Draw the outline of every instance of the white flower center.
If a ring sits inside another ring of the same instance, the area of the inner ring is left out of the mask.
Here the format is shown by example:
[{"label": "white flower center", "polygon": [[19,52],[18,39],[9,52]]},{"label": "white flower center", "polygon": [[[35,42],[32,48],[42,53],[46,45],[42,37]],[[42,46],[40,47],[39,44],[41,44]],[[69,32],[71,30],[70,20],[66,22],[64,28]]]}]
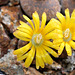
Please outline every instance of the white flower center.
[{"label": "white flower center", "polygon": [[63,33],[63,37],[64,35],[63,39],[64,41],[68,41],[71,40],[71,33],[69,28],[67,28]]},{"label": "white flower center", "polygon": [[40,43],[42,39],[42,35],[40,34],[39,34],[35,37],[35,41],[38,45]]},{"label": "white flower center", "polygon": [[32,44],[36,45],[40,45],[43,41],[43,38],[41,33],[39,34],[34,34],[32,38]]}]

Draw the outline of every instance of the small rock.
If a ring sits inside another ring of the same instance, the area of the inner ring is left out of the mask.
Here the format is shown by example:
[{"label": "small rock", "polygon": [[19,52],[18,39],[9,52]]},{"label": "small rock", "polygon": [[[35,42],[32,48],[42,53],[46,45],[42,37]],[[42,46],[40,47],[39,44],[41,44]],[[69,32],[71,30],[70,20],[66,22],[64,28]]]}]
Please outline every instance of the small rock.
[{"label": "small rock", "polygon": [[17,44],[17,40],[18,39],[14,38],[10,41],[9,47],[8,45],[8,49],[15,49]]},{"label": "small rock", "polygon": [[47,20],[49,20],[57,15],[56,14],[57,11],[60,12],[60,8],[61,8],[58,0],[20,0],[21,5],[25,13],[30,17],[32,17],[32,14],[36,11],[37,11],[40,17],[41,20],[41,16],[43,12],[46,12],[47,16]]},{"label": "small rock", "polygon": [[18,43],[18,48],[20,48],[26,45],[28,42],[26,41],[19,40]]},{"label": "small rock", "polygon": [[64,47],[62,54],[58,57],[63,59],[66,58],[67,58],[67,53],[65,48]]},{"label": "small rock", "polygon": [[4,47],[8,45],[10,41],[10,38],[8,36],[5,32],[3,25],[0,23],[0,45],[4,46]]},{"label": "small rock", "polygon": [[19,4],[19,0],[10,0],[9,5],[10,6],[18,5]]},{"label": "small rock", "polygon": [[4,47],[0,45],[0,58],[4,56],[4,54],[6,54],[8,49],[6,45],[6,47]]},{"label": "small rock", "polygon": [[10,49],[15,49],[16,48],[17,40],[16,38],[13,38],[11,41],[8,35],[6,33],[2,24],[0,24],[0,59],[3,55],[4,57],[4,54],[6,54],[9,48]]},{"label": "small rock", "polygon": [[1,58],[0,61],[0,69],[3,71],[8,75],[24,75],[24,73],[22,65],[19,63],[17,66],[16,62],[17,64],[16,57],[17,56],[13,55],[13,51],[15,51],[10,49],[8,53],[4,55],[5,56]]},{"label": "small rock", "polygon": [[0,50],[1,52],[0,57],[3,57],[9,50],[9,49],[13,50],[12,49],[14,50],[16,47],[17,43],[17,39],[15,38],[11,39],[11,40],[8,46],[5,47],[1,46],[0,45]]},{"label": "small rock", "polygon": [[2,20],[2,23],[5,24],[5,28],[6,27],[9,32],[10,30],[10,33],[13,33],[13,30],[14,32],[17,27],[18,25],[19,27],[18,16],[19,12],[19,8],[17,7],[13,7],[3,6],[2,8],[1,6],[0,16]]},{"label": "small rock", "polygon": [[0,0],[0,5],[2,5],[7,4],[9,0]]},{"label": "small rock", "polygon": [[75,75],[75,70],[74,70],[68,75]]},{"label": "small rock", "polygon": [[45,75],[62,75],[60,71],[56,71],[58,72],[54,71],[51,70],[43,73]]},{"label": "small rock", "polygon": [[71,14],[72,12],[75,8],[75,0],[61,0],[61,3],[63,11],[65,11],[66,8],[69,8]]},{"label": "small rock", "polygon": [[19,10],[19,16],[20,20],[25,21],[23,22],[27,22],[23,17],[24,14],[21,8]]},{"label": "small rock", "polygon": [[0,22],[0,57],[1,57],[8,52],[7,51],[8,48],[7,48],[10,42],[10,38],[9,37],[6,33],[2,24]]},{"label": "small rock", "polygon": [[5,72],[4,72],[0,70],[0,75],[6,75]]}]

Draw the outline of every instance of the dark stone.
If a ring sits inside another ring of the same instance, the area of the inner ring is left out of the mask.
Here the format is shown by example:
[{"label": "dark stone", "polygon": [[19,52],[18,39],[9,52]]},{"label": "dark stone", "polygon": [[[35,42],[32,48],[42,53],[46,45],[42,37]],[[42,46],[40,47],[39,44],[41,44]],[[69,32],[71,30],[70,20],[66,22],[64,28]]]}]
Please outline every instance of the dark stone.
[{"label": "dark stone", "polygon": [[58,0],[20,0],[21,5],[25,13],[30,17],[32,17],[32,14],[36,11],[37,11],[40,17],[41,20],[42,13],[45,12],[46,12],[47,16],[47,20],[49,20],[57,15],[56,14],[57,11],[60,12],[60,5]]},{"label": "dark stone", "polygon": [[19,4],[19,0],[10,0],[9,5],[10,6],[18,5]]},{"label": "dark stone", "polygon": [[65,11],[65,9],[69,8],[71,14],[72,12],[75,8],[75,0],[61,0],[61,3],[63,11]]},{"label": "dark stone", "polygon": [[18,43],[18,48],[20,48],[26,45],[28,42],[26,41],[19,40]]},{"label": "dark stone", "polygon": [[5,72],[4,72],[0,70],[0,75],[3,74],[1,75],[6,75]]},{"label": "dark stone", "polygon": [[17,38],[13,38],[10,42],[10,43],[8,47],[8,49],[15,49],[17,44]]},{"label": "dark stone", "polygon": [[9,0],[0,0],[0,5],[2,5],[7,4]]}]

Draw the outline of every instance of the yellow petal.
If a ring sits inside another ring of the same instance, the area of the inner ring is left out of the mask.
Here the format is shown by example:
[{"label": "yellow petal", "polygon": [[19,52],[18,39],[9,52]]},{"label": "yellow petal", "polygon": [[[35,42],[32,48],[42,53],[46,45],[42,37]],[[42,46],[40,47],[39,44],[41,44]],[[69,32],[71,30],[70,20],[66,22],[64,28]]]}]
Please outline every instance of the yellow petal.
[{"label": "yellow petal", "polygon": [[13,33],[14,35],[15,36],[21,40],[26,41],[30,41],[30,40],[32,37],[28,34],[18,30],[17,30]]},{"label": "yellow petal", "polygon": [[35,30],[37,31],[38,30],[40,25],[39,16],[37,12],[35,11],[36,12],[32,14],[34,15],[32,15],[35,26]]},{"label": "yellow petal", "polygon": [[40,52],[40,54],[44,62],[47,63],[46,59],[47,60],[46,58],[45,60],[45,55],[43,51],[43,48],[41,46],[39,50]]},{"label": "yellow petal", "polygon": [[44,35],[51,31],[55,29],[61,29],[61,26],[60,25],[55,23],[54,19],[51,19],[45,27],[42,32],[43,34]]},{"label": "yellow petal", "polygon": [[56,19],[52,18],[51,21],[52,21],[58,25],[61,26],[61,23]]},{"label": "yellow petal", "polygon": [[46,23],[46,15],[45,11],[42,15],[42,19],[41,26],[41,31],[43,29]]},{"label": "yellow petal", "polygon": [[57,12],[56,15],[62,24],[65,23],[65,18],[61,13]]},{"label": "yellow petal", "polygon": [[35,54],[35,49],[33,45],[30,51],[29,50],[28,56],[25,62],[25,67],[27,67],[28,68],[32,62]]},{"label": "yellow petal", "polygon": [[67,55],[70,56],[72,55],[72,51],[70,45],[66,42],[65,48],[66,46]]},{"label": "yellow petal", "polygon": [[14,51],[14,54],[16,55],[20,54],[19,55],[21,54],[22,56],[24,54],[31,48],[32,44],[31,42],[29,43],[23,47],[18,49]]},{"label": "yellow petal", "polygon": [[18,27],[21,27],[29,30],[29,31],[33,32],[31,27],[29,25],[22,21],[20,21],[20,24],[22,24]]},{"label": "yellow petal", "polygon": [[59,49],[58,45],[54,45],[52,42],[48,41],[44,41],[43,44],[44,45],[54,48],[58,50]]},{"label": "yellow petal", "polygon": [[58,53],[60,56],[64,48],[64,43],[63,41],[60,45],[60,50],[59,48]]},{"label": "yellow petal", "polygon": [[53,62],[53,60],[52,59],[46,51],[45,49],[41,50],[43,51],[46,61],[48,64],[52,64]]},{"label": "yellow petal", "polygon": [[52,33],[56,33],[61,34],[63,33],[62,30],[56,29],[52,31]]},{"label": "yellow petal", "polygon": [[74,49],[75,49],[75,42],[71,40],[72,41],[69,41],[70,46]]},{"label": "yellow petal", "polygon": [[75,9],[74,9],[71,15],[71,23],[70,21],[71,26],[70,30],[73,32],[75,32]]},{"label": "yellow petal", "polygon": [[36,56],[39,64],[43,69],[44,67],[44,63],[42,57],[41,59],[41,55],[38,48],[36,48]]},{"label": "yellow petal", "polygon": [[46,40],[51,39],[58,39],[58,38],[62,39],[63,37],[63,35],[61,34],[51,32],[49,33],[46,35],[45,34],[45,38]]},{"label": "yellow petal", "polygon": [[34,26],[32,22],[27,16],[23,15],[24,19],[28,21],[32,27],[34,31]]},{"label": "yellow petal", "polygon": [[71,25],[70,22],[70,15],[68,7],[65,11],[66,19],[66,26],[65,24],[66,28],[68,27],[69,29]]},{"label": "yellow petal", "polygon": [[27,52],[26,54],[25,54],[21,56],[17,56],[17,61],[20,61],[26,58],[27,58],[28,54]]},{"label": "yellow petal", "polygon": [[58,57],[58,54],[50,48],[44,45],[43,44],[43,48],[47,51],[52,55],[55,57]]},{"label": "yellow petal", "polygon": [[72,40],[75,40],[75,32],[73,32],[72,35]]},{"label": "yellow petal", "polygon": [[70,15],[68,7],[65,11],[66,19],[67,20],[69,21],[70,19]]},{"label": "yellow petal", "polygon": [[39,65],[40,66],[38,62],[38,58],[36,56],[36,68],[39,69]]},{"label": "yellow petal", "polygon": [[62,31],[58,29],[56,29],[44,36],[45,38],[46,39],[53,39],[62,38],[62,36],[63,38]]},{"label": "yellow petal", "polygon": [[27,33],[32,36],[33,33],[27,29],[20,27],[18,27],[16,28],[25,33]]},{"label": "yellow petal", "polygon": [[73,20],[74,19],[75,21],[75,9],[74,9],[71,15],[71,19]]},{"label": "yellow petal", "polygon": [[63,39],[57,39],[53,40],[53,43],[55,44],[59,44],[64,41],[63,40]]},{"label": "yellow petal", "polygon": [[63,34],[62,30],[56,29],[54,29],[54,30],[46,34],[49,34],[52,33],[50,34],[54,33],[59,34]]},{"label": "yellow petal", "polygon": [[72,33],[74,33],[75,31],[75,19],[74,22],[71,20],[69,28]]},{"label": "yellow petal", "polygon": [[63,30],[65,30],[66,29],[65,24],[66,23],[65,18],[61,13],[57,12],[56,16],[57,16],[61,23],[62,29]]}]

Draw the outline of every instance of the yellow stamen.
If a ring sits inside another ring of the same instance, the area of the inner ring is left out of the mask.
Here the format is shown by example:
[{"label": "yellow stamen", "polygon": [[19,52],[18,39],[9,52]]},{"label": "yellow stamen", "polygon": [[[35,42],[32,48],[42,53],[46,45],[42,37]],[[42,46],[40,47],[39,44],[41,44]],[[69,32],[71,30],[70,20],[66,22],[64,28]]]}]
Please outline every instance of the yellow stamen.
[{"label": "yellow stamen", "polygon": [[38,34],[35,38],[35,43],[39,44],[40,43],[42,39],[42,35],[40,34]]},{"label": "yellow stamen", "polygon": [[41,33],[39,34],[34,34],[32,38],[32,43],[35,45],[39,45],[43,42],[43,38]]},{"label": "yellow stamen", "polygon": [[68,29],[70,28],[66,29],[63,35],[65,39],[68,39],[70,35],[70,30]]},{"label": "yellow stamen", "polygon": [[71,33],[69,28],[67,28],[63,33],[64,38],[63,39],[63,40],[68,42],[69,41],[71,40]]}]

